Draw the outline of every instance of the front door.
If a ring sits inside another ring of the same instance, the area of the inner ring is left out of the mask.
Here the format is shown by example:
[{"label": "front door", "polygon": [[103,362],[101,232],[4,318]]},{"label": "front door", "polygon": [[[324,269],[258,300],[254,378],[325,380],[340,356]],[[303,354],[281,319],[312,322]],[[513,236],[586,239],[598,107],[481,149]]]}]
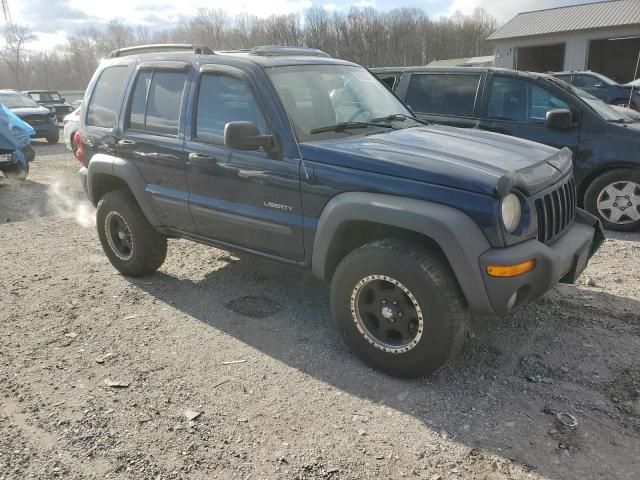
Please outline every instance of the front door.
[{"label": "front door", "polygon": [[491,131],[546,144],[558,148],[569,147],[576,155],[579,137],[579,127],[577,123],[571,130],[558,130],[547,127],[545,119],[547,111],[554,109],[570,109],[569,105],[554,95],[545,88],[528,80],[518,77],[494,75],[488,90],[488,101],[486,107],[486,115],[479,124],[480,128]]},{"label": "front door", "polygon": [[304,259],[302,224],[302,216],[299,179],[300,160],[283,156],[277,158],[263,151],[248,151],[232,150],[224,145],[224,127],[230,121],[252,121],[264,135],[271,132],[270,126],[250,77],[235,67],[207,65],[200,76],[191,111],[192,127],[186,144],[189,155],[187,172],[190,194],[190,209],[200,235],[221,242],[292,260]]}]

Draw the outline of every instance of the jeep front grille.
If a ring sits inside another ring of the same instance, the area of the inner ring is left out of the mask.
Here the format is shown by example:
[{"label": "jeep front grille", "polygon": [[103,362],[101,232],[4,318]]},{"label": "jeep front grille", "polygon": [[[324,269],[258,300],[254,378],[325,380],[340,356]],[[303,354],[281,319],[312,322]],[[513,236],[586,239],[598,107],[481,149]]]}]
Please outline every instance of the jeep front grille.
[{"label": "jeep front grille", "polygon": [[577,204],[576,199],[575,180],[571,177],[558,188],[543,195],[535,201],[538,224],[538,241],[548,244],[556,240],[567,228],[571,226],[575,218]]}]

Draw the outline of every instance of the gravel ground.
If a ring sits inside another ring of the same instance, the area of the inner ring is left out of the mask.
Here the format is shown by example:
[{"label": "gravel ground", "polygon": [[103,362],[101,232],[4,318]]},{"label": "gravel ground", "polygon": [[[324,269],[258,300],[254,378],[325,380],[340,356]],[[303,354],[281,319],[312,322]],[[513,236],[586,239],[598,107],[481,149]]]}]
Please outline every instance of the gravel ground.
[{"label": "gravel ground", "polygon": [[[640,234],[612,234],[576,286],[560,286],[540,300],[504,318],[473,318],[471,335],[459,359],[431,378],[406,382],[376,373],[351,356],[339,338],[327,306],[327,287],[306,272],[246,255],[241,256],[184,241],[171,241],[167,261],[158,273],[143,279],[127,279],[116,273],[103,254],[92,221],[92,212],[81,193],[75,160],[59,145],[36,142],[37,158],[29,181],[18,184],[0,180],[0,479],[48,478],[171,479],[175,478],[302,479],[421,478],[432,479],[637,479],[640,465]],[[580,422],[573,430],[559,423],[554,412],[570,413]]]}]

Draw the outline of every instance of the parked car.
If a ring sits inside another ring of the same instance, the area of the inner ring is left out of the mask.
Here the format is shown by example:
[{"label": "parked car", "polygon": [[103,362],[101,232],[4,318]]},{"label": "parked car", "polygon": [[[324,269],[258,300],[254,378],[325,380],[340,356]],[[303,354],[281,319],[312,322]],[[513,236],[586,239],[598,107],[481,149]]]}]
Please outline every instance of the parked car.
[{"label": "parked car", "polygon": [[57,143],[59,140],[59,128],[55,114],[45,107],[41,106],[25,94],[14,90],[0,90],[0,103],[8,107],[14,113],[33,128],[36,131],[32,138],[44,138],[50,143]]},{"label": "parked car", "polygon": [[29,165],[35,158],[35,153],[30,144],[30,139],[34,131],[32,127],[23,121],[8,108],[0,103],[0,171],[6,177],[18,180],[25,180],[29,173]]},{"label": "parked car", "polygon": [[76,133],[79,129],[80,113],[80,107],[79,107],[71,113],[65,116],[63,120],[63,135],[67,148],[75,154],[78,147],[76,143],[74,138]]},{"label": "parked car", "polygon": [[[550,75],[489,68],[441,68],[415,67],[405,69],[395,89],[397,96],[407,103],[420,119],[452,126],[485,130],[543,143],[558,148],[567,147],[573,151],[578,205],[598,216],[607,228],[618,230],[637,230],[640,226],[640,124],[584,91]],[[382,73],[374,68],[377,75]]]},{"label": "parked car", "polygon": [[44,106],[56,114],[59,123],[61,122],[65,116],[73,111],[74,107],[68,103],[66,101],[57,91],[53,90],[31,90],[23,92],[28,95],[39,104]]},{"label": "parked car", "polygon": [[555,77],[561,79],[570,84],[585,91],[609,104],[631,108],[635,110],[640,110],[640,91],[636,89],[632,90],[631,86],[620,84],[602,74],[589,71],[557,72],[551,74]]},{"label": "parked car", "polygon": [[97,230],[104,252],[115,268],[125,275],[140,276],[156,271],[164,261],[170,236],[261,255],[310,269],[320,278],[331,282],[331,309],[351,350],[374,367],[394,375],[415,377],[436,371],[461,343],[469,311],[501,314],[537,298],[560,281],[574,283],[603,239],[598,219],[577,208],[570,151],[485,132],[422,124],[392,93],[364,68],[309,48],[263,47],[240,53],[198,54],[152,46],[146,55],[143,47],[117,51],[99,66],[87,89],[87,103],[80,116],[80,140],[76,156],[83,164],[80,175],[85,192],[97,209]]}]

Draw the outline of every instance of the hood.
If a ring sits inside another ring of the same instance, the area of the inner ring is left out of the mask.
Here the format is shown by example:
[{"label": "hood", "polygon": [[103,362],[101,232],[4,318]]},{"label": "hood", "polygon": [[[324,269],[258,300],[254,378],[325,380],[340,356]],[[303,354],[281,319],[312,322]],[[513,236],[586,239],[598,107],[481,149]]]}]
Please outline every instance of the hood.
[{"label": "hood", "polygon": [[473,129],[465,129],[436,125],[408,128],[366,136],[357,136],[311,142],[300,144],[301,154],[305,160],[362,170],[492,195],[505,193],[512,188],[517,188],[530,195],[561,179],[571,168],[571,152],[567,149],[560,150],[533,142],[499,134]]},{"label": "hood", "polygon": [[17,108],[11,109],[13,113],[20,117],[37,114],[44,115],[48,115],[52,112],[48,109],[40,105],[37,107]]}]

